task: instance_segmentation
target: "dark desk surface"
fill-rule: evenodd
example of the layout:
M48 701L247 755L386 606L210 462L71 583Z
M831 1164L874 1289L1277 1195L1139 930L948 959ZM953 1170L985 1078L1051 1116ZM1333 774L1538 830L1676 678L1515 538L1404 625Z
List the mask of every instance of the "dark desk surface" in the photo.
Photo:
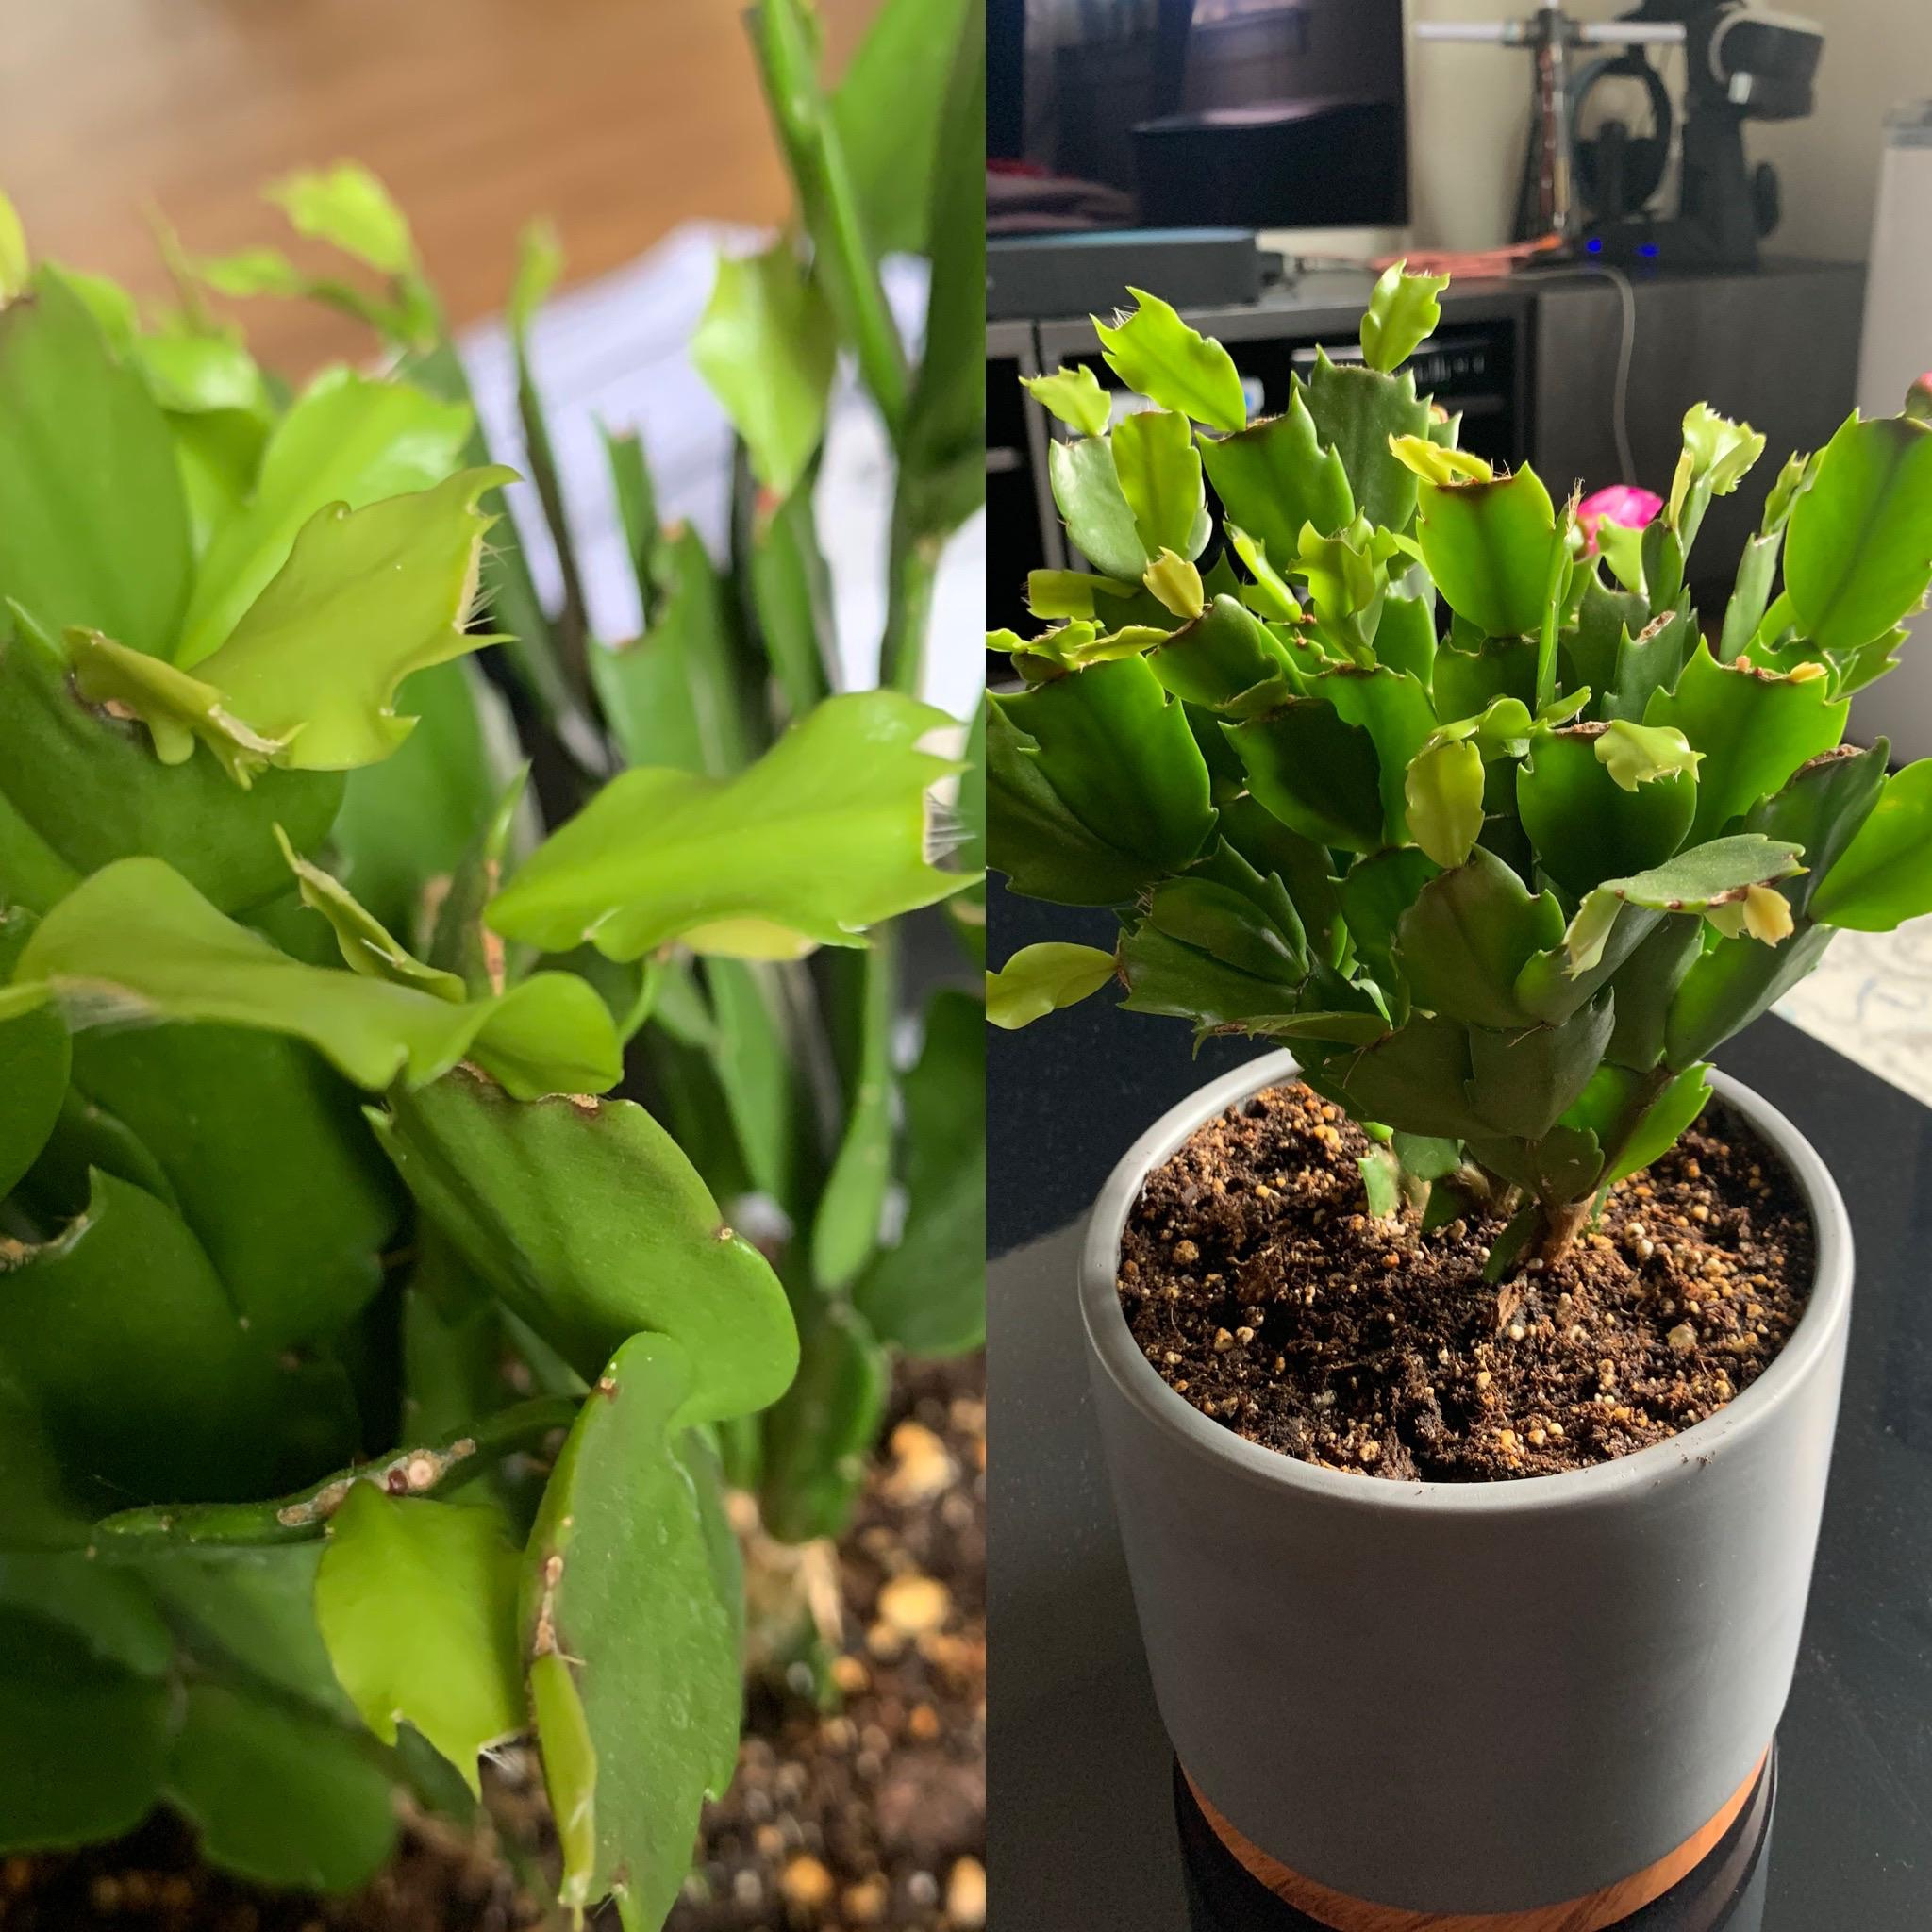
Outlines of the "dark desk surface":
M1221 1069L1255 1055L1253 1044L1211 1043L1194 1062L1183 1024L1119 1013L1102 999L991 1041L990 1241L999 1258L990 1275L991 1515L990 1920L1000 1932L1181 1932L1186 1924L1170 1785L1170 1750L1152 1702L1090 1409L1074 1288L1077 1221L1112 1165L1154 1117ZM1843 1406L1807 1633L1780 1739L1781 1769L1761 1932L1923 1932L1932 1922L1932 1110L1781 1022L1767 1018L1718 1056L1724 1067L1769 1097L1810 1137L1840 1182L1857 1235L1857 1298ZM1111 920L1012 900L994 887L992 959L1043 936L1106 940Z

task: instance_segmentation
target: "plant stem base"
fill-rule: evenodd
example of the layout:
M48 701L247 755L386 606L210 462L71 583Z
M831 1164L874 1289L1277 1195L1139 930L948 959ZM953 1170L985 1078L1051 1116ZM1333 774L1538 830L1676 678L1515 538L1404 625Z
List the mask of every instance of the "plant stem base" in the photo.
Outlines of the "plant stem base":
M1744 1896L1767 1849L1776 1780L1774 1742L1740 1786L1706 1824L1656 1864L1590 1895L1538 1908L1495 1914L1423 1912L1383 1905L1340 1893L1294 1871L1254 1844L1217 1811L1176 1761L1173 1784L1193 1932L1757 1932Z

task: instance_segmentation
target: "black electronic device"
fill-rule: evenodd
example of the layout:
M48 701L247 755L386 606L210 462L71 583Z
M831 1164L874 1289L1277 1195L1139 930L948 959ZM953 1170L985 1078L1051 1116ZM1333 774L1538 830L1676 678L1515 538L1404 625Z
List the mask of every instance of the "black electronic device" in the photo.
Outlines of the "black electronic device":
M1025 0L987 0L988 92L986 116L986 151L989 160L1020 160L1024 155Z
M989 238L987 311L988 319L1052 319L1109 313L1124 300L1128 286L1153 289L1179 308L1216 308L1256 301L1261 291L1264 261L1252 228L1175 227Z
M1174 114L1138 123L1133 130L1141 214L1150 223L1174 225L1204 216L1262 227L1370 226L1399 221L1407 209L1402 104L1389 99L1321 96L1274 101Z
M1814 24L1789 16L1756 13L1743 0L1644 0L1626 21L1680 24L1684 30L1685 77L1676 211L1659 214L1651 206L1662 183L1673 119L1669 94L1641 44L1580 69L1573 80L1569 109L1580 210L1579 248L1590 257L1743 268L1756 265L1759 241L1775 227L1779 214L1778 178L1769 163L1748 164L1744 143L1745 121L1795 119L1810 113L1824 34ZM1650 127L1635 134L1620 118L1604 119L1587 132L1591 93L1620 75L1637 80L1649 98Z

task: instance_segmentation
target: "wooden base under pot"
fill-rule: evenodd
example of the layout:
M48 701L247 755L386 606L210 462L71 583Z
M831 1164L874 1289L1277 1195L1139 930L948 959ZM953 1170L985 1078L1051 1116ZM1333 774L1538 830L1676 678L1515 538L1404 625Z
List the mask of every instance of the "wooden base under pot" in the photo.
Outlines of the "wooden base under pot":
M1675 1851L1641 1872L1590 1895L1535 1909L1497 1914L1431 1914L1385 1906L1335 1891L1288 1867L1256 1845L1216 1809L1176 1760L1174 1776L1174 1807L1183 1853L1192 1932L1759 1932L1762 1887L1776 1786L1776 1756L1774 1743L1719 1811Z

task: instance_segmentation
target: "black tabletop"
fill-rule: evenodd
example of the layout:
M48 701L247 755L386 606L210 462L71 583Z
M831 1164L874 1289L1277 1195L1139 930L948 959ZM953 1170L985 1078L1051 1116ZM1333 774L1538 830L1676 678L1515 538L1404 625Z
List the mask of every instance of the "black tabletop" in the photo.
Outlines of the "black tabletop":
M1171 1751L1152 1702L1089 1402L1074 1283L1079 1219L1114 1163L1156 1116L1219 1072L1257 1054L1253 1043L1210 1042L1195 1059L1183 1023L1121 1013L1103 996L990 1043L990 1916L999 1932L1182 1932L1187 1921L1171 1785ZM1719 1062L1786 1112L1815 1144L1844 1193L1857 1241L1857 1285L1847 1376L1814 1586L1793 1692L1779 1735L1779 1782L1760 1903L1747 1932L1922 1932L1932 1924L1932 1109L1786 1024L1767 1017L1719 1054ZM1048 936L1109 943L1110 917L1037 906L994 889L991 959Z

